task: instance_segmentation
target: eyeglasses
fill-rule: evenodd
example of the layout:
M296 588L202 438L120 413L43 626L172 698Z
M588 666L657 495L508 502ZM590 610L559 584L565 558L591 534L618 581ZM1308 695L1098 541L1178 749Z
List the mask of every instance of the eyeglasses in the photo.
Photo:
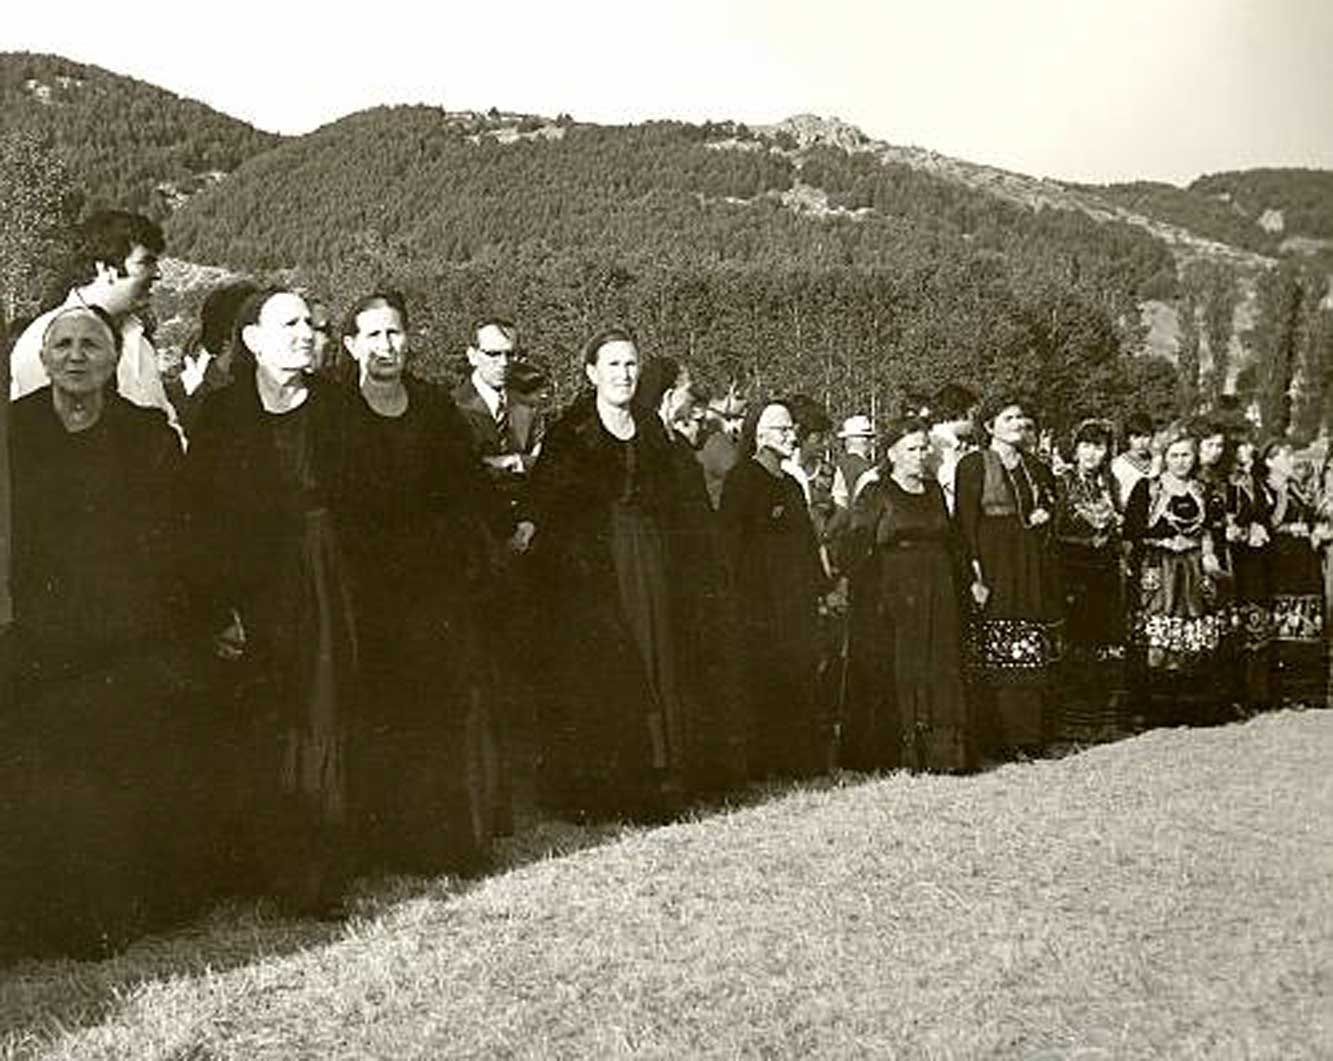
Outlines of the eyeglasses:
M482 348L477 348L477 353L485 356L491 358L507 357L511 360L522 360L524 355L520 351L513 349L493 350L489 350Z
M782 433L796 433L796 426L791 424L778 424L776 425L770 424L768 425L760 425L756 430L763 431L770 431Z

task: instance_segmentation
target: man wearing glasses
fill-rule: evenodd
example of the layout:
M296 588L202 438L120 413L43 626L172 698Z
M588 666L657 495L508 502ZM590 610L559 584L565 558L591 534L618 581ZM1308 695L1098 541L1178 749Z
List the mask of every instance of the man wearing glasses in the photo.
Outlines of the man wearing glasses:
M94 212L81 224L79 254L83 270L82 281L70 291L65 303L36 318L16 340L10 354L10 398L12 402L50 383L39 356L47 325L61 310L75 306L97 306L108 314L119 328L120 356L117 368L117 388L122 397L139 406L162 409L184 446L185 437L174 408L168 398L158 366L156 352L147 335L140 314L147 309L152 286L160 276L158 260L165 246L161 228L144 216L116 210Z
M472 371L469 378L454 391L453 396L470 429L474 449L494 481L515 509L519 509L527 477L540 451L543 425L539 411L509 386L513 368L522 356L517 349L517 329L511 321L501 318L488 318L478 324L466 353Z

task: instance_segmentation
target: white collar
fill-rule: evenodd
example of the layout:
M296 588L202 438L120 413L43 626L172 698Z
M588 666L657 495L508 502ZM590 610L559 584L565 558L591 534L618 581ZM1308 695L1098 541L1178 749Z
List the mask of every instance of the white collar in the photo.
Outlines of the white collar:
M486 405L492 417L495 416L501 400L501 392L484 381L476 369L471 376L472 385Z

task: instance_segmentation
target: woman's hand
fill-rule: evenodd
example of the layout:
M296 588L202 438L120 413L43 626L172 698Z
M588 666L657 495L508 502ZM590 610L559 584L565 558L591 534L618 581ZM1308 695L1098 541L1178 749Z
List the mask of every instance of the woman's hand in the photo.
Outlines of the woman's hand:
M215 655L219 658L231 661L239 660L244 654L247 639L244 626L238 612L234 608L231 612L231 620L225 628L214 637L213 646Z
M1036 528L1048 523L1051 517L1049 511L1043 507L1037 507L1030 513L1028 524L1029 528Z
M978 578L972 582L970 589L972 598L978 607L984 608L990 596L990 591L988 586Z
M1268 544L1271 539L1266 527L1256 522L1251 524L1248 536L1248 543L1251 548L1260 548Z
M1221 565L1215 553L1211 551L1205 551L1202 556L1202 568L1205 573L1212 576L1218 576L1221 572Z

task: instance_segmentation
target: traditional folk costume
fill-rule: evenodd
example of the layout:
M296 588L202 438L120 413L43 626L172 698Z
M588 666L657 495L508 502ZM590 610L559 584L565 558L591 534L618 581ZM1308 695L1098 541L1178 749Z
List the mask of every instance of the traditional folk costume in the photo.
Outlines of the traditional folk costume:
M1219 607L1216 578L1204 570L1203 556L1213 551L1213 538L1208 526L1209 506L1204 487L1196 479L1182 480L1167 476L1139 481L1132 492L1125 520L1125 537L1135 544L1136 603L1132 621L1132 636L1145 695L1162 716L1185 721L1211 713L1220 693L1218 664L1228 625L1227 613Z
M1033 513L1040 509L1050 513L1054 506L1054 483L1047 467L1021 453L1010 468L991 447L963 456L958 465L956 519L968 568L977 563L990 594L985 606L974 611L969 637L971 670L986 705L978 718L979 730L990 730L988 744L1009 749L1037 749L1046 739L1045 698L1053 667L1062 656L1063 618L1056 565L1050 547L1050 523L1033 525Z
M741 688L745 696L750 735L748 755L751 776L808 776L824 768L826 744L818 692L820 654L819 598L826 591L826 580L806 500L798 483L786 473L772 474L754 458L735 465L724 483L720 513L724 554L727 566Z
M975 743L962 674L962 646L964 627L958 584L958 543L941 486L927 477L922 493L908 492L888 474L863 489L853 508L849 553L853 554L848 706L843 744L843 764L855 769L872 770L902 766L913 770L964 771L975 765Z
M623 441L606 429L591 397L576 402L551 428L533 475L531 503L539 530L533 546L538 593L550 619L545 681L538 713L544 741L543 786L545 801L557 812L572 815L653 815L670 810L678 800L685 753L684 717L668 580L667 539L674 502L671 456L656 415L635 413L635 436Z
M1273 696L1279 702L1326 703L1326 649L1324 637L1324 599L1320 552L1313 539L1317 516L1314 506L1294 482L1281 487L1262 486L1271 504L1270 524L1273 541L1271 563L1272 623L1275 645Z
M1114 737L1122 725L1121 708L1125 695L1125 652L1124 597L1121 570L1121 515L1116 505L1114 482L1102 469L1089 474L1072 467L1060 477L1053 531L1060 560L1066 617L1066 639L1058 733L1065 739L1096 740Z

